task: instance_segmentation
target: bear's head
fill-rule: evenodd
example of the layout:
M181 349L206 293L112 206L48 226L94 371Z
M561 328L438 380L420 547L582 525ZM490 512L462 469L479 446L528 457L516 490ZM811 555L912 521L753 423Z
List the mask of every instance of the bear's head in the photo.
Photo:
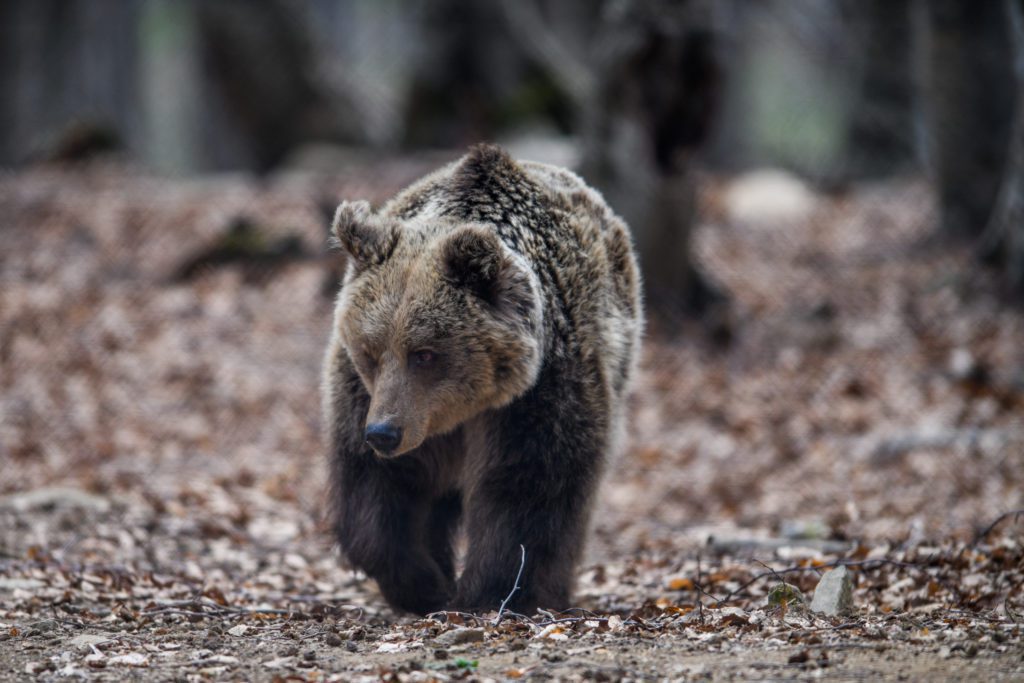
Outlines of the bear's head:
M408 221L373 214L366 202L343 202L334 218L333 233L350 258L336 312L336 331L371 399L365 425L365 440L381 456L398 456L417 447L430 437L449 432L483 411L504 406L533 386L539 372L542 353L542 306L538 281L525 259L511 251L490 227L443 218L419 218Z

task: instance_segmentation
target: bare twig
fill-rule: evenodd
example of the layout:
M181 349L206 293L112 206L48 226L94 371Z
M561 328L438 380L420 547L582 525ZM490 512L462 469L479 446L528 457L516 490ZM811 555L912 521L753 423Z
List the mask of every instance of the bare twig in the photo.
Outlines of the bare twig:
M485 620L478 615L470 613L451 610L442 610L436 612L428 613L425 618L438 620L437 617L444 615L454 614L466 619L470 619L476 622L484 622Z
M1010 594L1009 593L1004 597L1003 606L1004 610L1009 618L1015 625L1019 624L1018 615L1014 613L1010 606L1009 598Z
M974 548L982 541L1000 524L1008 518L1024 519L1024 509L1016 509L1004 513L1000 515L977 535L969 547Z
M515 580L513 588L506 597L501 604L493 624L495 626L500 625L507 605L513 596L520 588L520 579L525 566L526 555L525 546L520 543L521 553L521 562Z
M545 626L553 624L574 623L578 623L588 621L595 621L601 623L607 623L610 617L584 616L586 617L565 617L552 619L537 623L536 626Z
M764 567L769 571L772 576L774 576L779 583L785 583L783 577L778 574L775 569L766 563L758 559L753 560Z
M701 588L702 576L701 554L698 551L697 558L697 580L694 584L698 591L702 594L704 593L702 586ZM702 625L704 624L703 600L698 596L697 600L699 612L699 620Z

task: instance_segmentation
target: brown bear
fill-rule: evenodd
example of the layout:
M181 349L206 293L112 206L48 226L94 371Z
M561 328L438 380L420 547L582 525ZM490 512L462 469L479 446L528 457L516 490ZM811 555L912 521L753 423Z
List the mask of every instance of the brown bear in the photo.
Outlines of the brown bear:
M348 561L374 578L392 607L422 614L445 609L478 612L497 610L523 572L507 609L530 614L537 606L563 610L569 605L575 566L581 556L591 504L603 467L623 430L624 396L637 356L642 317L637 266L627 228L598 195L571 172L536 162L516 162L500 147L481 144L459 160L418 181L374 213L364 201L341 203L332 228L349 261L337 302L332 337L326 353L323 387L335 532ZM453 537L461 519L468 546L461 575L457 579Z

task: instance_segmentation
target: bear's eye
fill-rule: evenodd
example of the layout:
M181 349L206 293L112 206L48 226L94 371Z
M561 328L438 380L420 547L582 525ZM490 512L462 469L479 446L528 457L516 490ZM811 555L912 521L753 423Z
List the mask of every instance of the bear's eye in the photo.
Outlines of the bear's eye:
M434 351L427 349L422 349L410 353L410 359L413 365L417 367L429 367L436 361L436 354Z

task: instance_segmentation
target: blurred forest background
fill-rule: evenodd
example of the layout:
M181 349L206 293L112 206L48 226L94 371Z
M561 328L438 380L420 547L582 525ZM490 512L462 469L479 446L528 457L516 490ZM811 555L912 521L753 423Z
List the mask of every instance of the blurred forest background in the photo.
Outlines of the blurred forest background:
M942 205L938 233L974 240L981 254L1005 268L1007 285L1024 283L1022 96L1021 3L1017 0L871 0L793 1L693 0L537 1L220 0L216 2L156 0L14 1L0 7L0 164L15 166L46 158L73 158L116 147L153 169L180 174L242 169L260 173L291 167L338 168L354 162L333 145L369 153L460 149L479 140L500 140L520 153L576 167L635 228L653 301L699 309L715 293L690 264L690 235L695 216L694 177L699 168L730 172L764 166L788 169L825 191L837 192L854 180L928 172Z
M480 140L498 141L518 157L572 166L631 224L644 272L650 318L625 453L611 468L595 509L595 533L580 575L579 606L623 618L620 631L594 626L630 652L651 633L681 638L658 658L713 646L719 629L758 660L804 618L764 603L775 569L808 591L822 563L852 562L858 630L821 623L813 638L857 640L870 659L882 640L924 653L942 638L960 648L970 630L976 661L1020 645L1024 544L1024 419L1024 0L3 0L0 9L0 647L17 672L85 671L174 640L161 665L189 668L198 660L253 680L262 666L307 673L340 657L361 672L415 644L361 577L340 565L323 517L324 462L317 388L343 257L326 249L329 218L342 198L380 202ZM71 656L62 638L101 627L123 638ZM666 676L661 660L631 655L634 678ZM486 637L495 648L534 627L508 621ZM250 636L227 638L218 624L237 620ZM586 654L536 663L569 667ZM30 624L60 614L47 631Z
M65 480L99 490L161 485L173 494L189 464L301 485L321 466L316 385L342 258L325 247L329 218L341 198L384 199L481 139L501 142L517 156L575 167L631 225L640 254L651 320L629 454L620 465L609 514L666 525L704 519L775 530L797 518L831 519L823 534L885 534L912 523L935 534L963 531L995 512L1024 505L1024 317L1024 0L716 0L493 0L485 2L388 0L10 0L0 5L0 209L3 216L0 252L0 448L7 492Z

